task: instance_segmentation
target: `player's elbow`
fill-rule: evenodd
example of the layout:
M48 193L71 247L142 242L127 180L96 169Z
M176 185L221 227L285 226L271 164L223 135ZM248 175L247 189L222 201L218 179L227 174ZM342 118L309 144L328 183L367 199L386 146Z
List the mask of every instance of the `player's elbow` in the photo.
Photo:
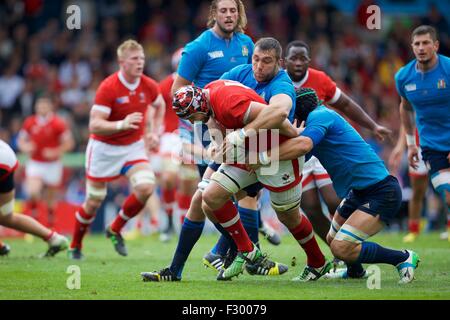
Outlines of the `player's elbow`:
M303 137L299 137L300 142L298 145L298 156L300 156L304 155L308 153L312 150L313 146L313 143L311 139Z
M99 134L100 132L100 127L98 122L94 120L91 120L89 123L89 132L93 134Z
M273 110L271 110L272 117L276 122L277 123L281 125L288 117L289 115L289 110L286 108L282 106L276 106L278 107L274 107Z

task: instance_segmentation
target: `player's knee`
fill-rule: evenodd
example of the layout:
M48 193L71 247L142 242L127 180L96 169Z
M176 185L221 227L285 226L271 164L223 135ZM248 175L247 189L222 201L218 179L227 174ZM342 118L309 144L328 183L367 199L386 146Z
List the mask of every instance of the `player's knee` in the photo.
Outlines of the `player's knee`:
M6 217L11 216L13 212L14 206L14 199L10 199L5 202L6 203L0 204L0 219L6 219Z
M277 212L277 216L281 223L287 227L288 229L292 229L299 225L301 222L301 216L297 209L284 212Z
M136 194L137 198L141 200L142 202L146 202L147 200L152 194L154 190L154 185L152 184L141 184L134 187L134 193Z
M142 189L144 189L148 188L148 185L154 186L156 180L155 176L153 172L149 170L138 170L129 177L132 188L136 190L142 186L143 186Z
M330 242L330 248L333 255L335 257L341 260L346 261L350 255L352 249L346 241L342 241L334 240Z
M208 206L211 210L215 210L219 209L223 206L224 202L224 199L218 194L210 189L206 189L202 194L202 209L204 205Z
M329 232L326 237L327 244L330 245L331 245L331 244L334 239L334 237L330 235L330 232Z

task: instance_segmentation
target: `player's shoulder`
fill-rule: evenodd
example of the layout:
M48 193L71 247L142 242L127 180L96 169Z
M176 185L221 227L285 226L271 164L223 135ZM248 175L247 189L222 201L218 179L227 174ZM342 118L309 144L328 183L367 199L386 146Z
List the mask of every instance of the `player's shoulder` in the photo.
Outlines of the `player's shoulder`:
M110 75L101 81L98 87L97 91L101 91L106 90L113 92L114 92L115 88L119 85L120 81L118 75L118 71Z
M321 120L329 119L333 119L338 117L338 114L334 111L328 108L323 105L321 105L312 111L308 117L308 120L323 119Z
M249 36L244 33L240 32L236 32L235 35L238 39L242 42L253 44L253 41L250 36Z
M36 122L37 116L33 114L34 115L31 115L25 118L24 122L23 123L23 127L28 127L34 125Z
M330 79L332 78L325 72L321 70L315 69L310 67L308 68L309 76L310 78L319 80Z
M413 72L415 73L416 59L414 59L402 67L396 72L395 76L395 80L398 82L400 82L404 80Z
M55 113L53 116L52 121L52 125L56 127L62 127L64 128L67 124L66 119L61 116Z
M192 51L205 50L209 47L213 36L212 32L210 29L206 29L208 30L203 31L199 36L187 44L183 50L183 52L188 52Z
M241 77L246 77L248 74L252 72L252 65L250 64L242 64L237 66L236 66L229 71L229 74L235 75Z
M449 57L439 54L438 56L440 60L440 62L446 73L450 75L450 57Z

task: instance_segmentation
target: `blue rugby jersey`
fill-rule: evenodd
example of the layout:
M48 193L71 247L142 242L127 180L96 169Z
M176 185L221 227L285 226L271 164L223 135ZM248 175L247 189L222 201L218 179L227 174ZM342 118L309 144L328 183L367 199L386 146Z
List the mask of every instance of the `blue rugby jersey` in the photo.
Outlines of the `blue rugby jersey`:
M344 198L351 189L363 189L372 185L386 178L389 174L383 162L371 147L363 139L358 133L344 118L334 111L322 105L310 113L305 124L305 129L301 135L311 138L313 142L313 148L310 154L317 157L330 176L334 187L339 197Z
M422 148L426 147L432 150L450 152L450 58L442 55L438 55L438 62L433 69L423 72L417 69L417 61L415 59L400 69L396 74L395 79L397 90L400 96L409 101L413 108L416 114L416 124L419 134L420 144Z
M198 38L187 44L183 51L179 66L177 71L180 76L192 82L197 86L202 87L211 82L218 79L226 72L239 65L250 63L253 52L254 45L250 37L242 33L234 33L231 39L224 39L218 36L212 29L208 29L201 34Z
M245 64L236 67L222 75L221 79L232 80L237 81L256 91L268 104L272 97L278 94L286 94L292 98L292 107L289 114L289 120L293 121L294 117L296 96L295 93L295 89L291 80L286 71L282 69L280 69L276 76L271 81L262 83L256 81L253 72L251 64Z

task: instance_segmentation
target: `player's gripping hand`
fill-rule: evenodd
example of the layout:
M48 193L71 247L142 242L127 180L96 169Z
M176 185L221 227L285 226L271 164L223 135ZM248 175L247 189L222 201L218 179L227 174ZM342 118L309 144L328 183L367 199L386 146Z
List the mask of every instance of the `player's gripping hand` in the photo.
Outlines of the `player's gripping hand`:
M411 146L408 146L408 157L409 165L414 169L418 169L419 157L419 152L417 146L413 145L409 145Z
M376 125L373 131L374 134L376 138L380 141L384 141L385 139L389 137L392 132L391 130L385 127L380 125Z
M117 129L122 131L123 130L131 130L129 129L135 130L139 128L139 124L143 121L143 114L139 112L135 112L128 115L122 120L117 122Z
M160 144L160 140L158 135L155 133L147 133L146 136L146 144L149 151L154 151L155 153L158 149Z

